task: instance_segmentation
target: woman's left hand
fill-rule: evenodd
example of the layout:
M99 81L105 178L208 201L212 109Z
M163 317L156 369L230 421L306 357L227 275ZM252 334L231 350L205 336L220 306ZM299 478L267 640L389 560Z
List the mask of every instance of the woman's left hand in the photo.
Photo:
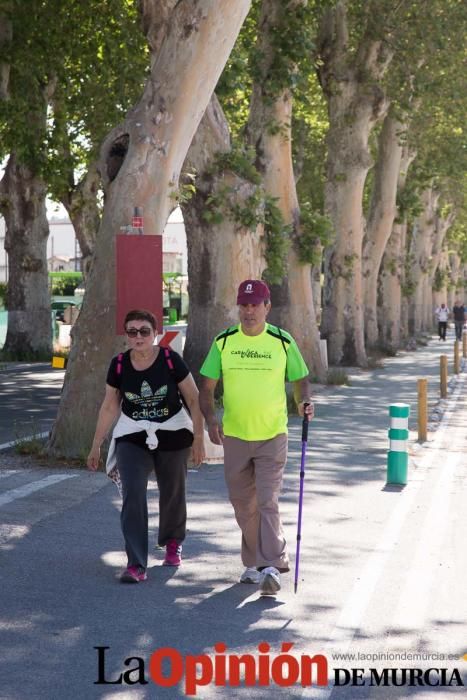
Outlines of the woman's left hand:
M192 458L195 465L199 465L203 462L205 458L204 433L201 435L195 435L192 446Z

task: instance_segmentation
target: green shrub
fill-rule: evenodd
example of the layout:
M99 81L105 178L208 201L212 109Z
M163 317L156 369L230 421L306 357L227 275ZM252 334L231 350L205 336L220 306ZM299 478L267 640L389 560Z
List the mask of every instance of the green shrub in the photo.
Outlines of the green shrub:
M0 309L3 308L7 309L6 308L7 283L5 282L0 282Z
M336 368L332 368L328 370L327 377L327 385L346 385L350 386L350 379L347 373L342 369Z
M67 296L73 295L76 288L82 283L83 277L81 272L49 272L49 278L52 295Z

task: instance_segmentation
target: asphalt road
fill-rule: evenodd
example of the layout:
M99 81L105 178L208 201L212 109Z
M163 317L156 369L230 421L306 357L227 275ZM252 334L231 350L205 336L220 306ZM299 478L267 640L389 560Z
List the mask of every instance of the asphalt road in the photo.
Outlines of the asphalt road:
M451 396L442 425L419 450L413 448L407 487L386 486L387 406L397 400L414 404L417 374L436 377L439 346L434 344L413 356L405 355L387 362L385 369L356 374L350 387L326 388L317 395L317 417L312 426L306 468L299 588L293 594L293 573L283 577L283 588L276 599L260 599L255 588L237 583L242 568L238 556L240 537L227 500L221 466L205 466L189 473L189 529L182 567L177 571L161 566L162 552L154 548L147 583L123 587L116 578L125 561L118 521L119 499L114 486L100 473L61 469L11 469L6 453L0 454L0 532L1 622L0 699L5 700L61 700L185 698L183 681L167 689L154 684L148 675L151 653L168 646L183 658L204 653L214 658L214 644L225 643L227 654L260 656L259 643L270 644L270 664L280 653L282 644L290 641L297 656L323 654L328 661L329 687L281 687L272 681L270 687L217 687L212 683L198 687L198 698L343 698L447 698L466 692L462 686L370 686L371 669L446 667L467 682L466 640L467 520L467 378L465 373ZM300 424L295 418L290 425L290 450L281 503L285 530L294 561L300 457ZM360 669L365 685L334 687L335 669ZM153 543L157 526L157 491L151 484L150 530ZM99 677L98 650L101 646L105 684L95 684ZM115 683L129 669L126 684ZM390 655L405 655L405 660L389 659ZM440 654L452 655L453 659L439 660ZM407 654L424 657L407 661ZM336 658L347 653L357 658Z
M0 372L0 445L29 436L49 431L52 426L56 415L64 374L63 370L52 369L50 363L23 363L13 364L9 363L2 366Z

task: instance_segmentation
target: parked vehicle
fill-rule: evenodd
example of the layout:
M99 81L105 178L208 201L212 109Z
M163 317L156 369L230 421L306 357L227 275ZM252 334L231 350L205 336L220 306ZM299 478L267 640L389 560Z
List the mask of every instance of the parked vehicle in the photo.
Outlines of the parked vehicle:
M55 314L55 321L65 322L65 309L68 307L73 307L80 308L81 304L77 302L68 300L54 300L51 304L51 309Z

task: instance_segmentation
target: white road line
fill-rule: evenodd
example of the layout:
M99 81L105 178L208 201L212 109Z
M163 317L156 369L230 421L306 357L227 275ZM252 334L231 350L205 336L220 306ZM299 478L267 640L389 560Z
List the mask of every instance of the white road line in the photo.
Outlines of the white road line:
M26 497L32 493L64 480L77 477L77 474L58 474L54 475L51 475L45 478L8 491L0 495L0 507L17 499Z
M460 457L458 453L447 458L443 455L443 463L439 478L434 486L429 508L420 531L419 543L414 556L412 564L406 576L404 588L399 597L399 602L393 620L393 627L398 628L416 630L425 626L425 617L434 575L437 569L434 565L434 561L442 550L442 544L446 529L449 524L449 507L453 481L456 469L460 461Z
M35 439L42 439L48 437L50 430L45 432L41 433L23 437L17 439L6 443L0 444L0 451L13 447L18 444L31 441Z
M428 468L438 455L445 436L444 431L438 430L431 446L427 464L422 475L418 480L411 482L401 494L398 502L389 518L381 537L370 556L363 570L359 572L359 579L355 583L343 607L340 615L327 641L323 646L321 653L328 657L328 661L332 660L332 653L344 654L349 650L355 634L359 628L364 615L369 605L377 584L383 573L385 565L398 541L404 522L410 507L428 472ZM464 385L466 377L464 375L458 383L439 427L444 429L449 423ZM334 686L320 687L303 688L302 697L318 700L327 700L333 692Z

